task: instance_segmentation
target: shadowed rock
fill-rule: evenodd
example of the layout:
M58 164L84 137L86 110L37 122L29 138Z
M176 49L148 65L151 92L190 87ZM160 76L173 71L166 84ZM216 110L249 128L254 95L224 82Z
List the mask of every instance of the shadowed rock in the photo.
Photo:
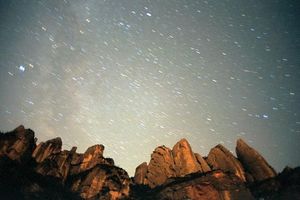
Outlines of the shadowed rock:
M35 147L35 142L34 133L33 131L29 129L25 129L23 125L20 125L20 126L13 130L13 131L3 134L1 132L0 139L0 157L4 155L8 157L12 160L17 160L15 161L23 162L27 161L31 159L31 154L33 150Z
M244 167L250 174L253 178L252 182L253 181L258 181L266 179L271 178L277 175L275 171L259 153L254 149L247 144L241 139L237 139L236 153L237 155Z
M218 145L212 149L210 151L208 155L207 160L208 164L213 168L211 169L220 169L226 172L230 172L235 174L237 177L241 178L242 181L246 181L245 174L243 167L239 161L234 157L232 153L223 146L219 144L220 145Z
M217 171L212 171L205 174L200 173L196 173L188 175L184 177L173 178L167 182L153 190L152 191L140 193L136 199L141 200L154 200L152 199L161 200L201 200L241 200L239 199L248 200L254 200L253 196L240 178L231 173L226 173L220 170L215 170Z

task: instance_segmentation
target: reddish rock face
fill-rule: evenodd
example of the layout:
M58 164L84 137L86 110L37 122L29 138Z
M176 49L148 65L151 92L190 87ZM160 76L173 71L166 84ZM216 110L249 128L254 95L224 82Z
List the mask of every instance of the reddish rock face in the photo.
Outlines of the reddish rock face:
M254 200L254 199L250 192L239 178L232 174L227 174L219 170L213 172L207 173L204 177L199 174L189 175L183 178L174 180L173 182L162 185L158 193L154 195L153 199L165 199L180 200L184 199L197 200L229 200L233 199Z
M144 163L137 167L134 180L135 180L135 183L147 185L153 188L162 184L166 182L168 178L175 177L181 177L191 173L200 172L207 172L211 170L206 162L199 154L195 155L192 150L189 143L186 139L182 139L174 145L172 150L167 147L163 146L157 147L151 155L151 159L148 166Z
M148 185L152 188L165 182L168 178L176 176L175 168L171 150L168 148L164 146L160 146L155 149L151 156L151 159L148 166L147 171L146 178L145 176L144 184Z
M144 181L147 173L147 169L148 167L146 162L145 162L141 164L136 168L135 172L134 181L137 184L144 184Z
M180 141L175 144L172 150L172 153L175 167L176 175L177 177L184 176L191 173L197 172L201 170L201 168L190 146L190 145L186 139L181 139Z
M105 199L116 200L128 197L129 195L129 190L130 180L128 176L127 172L120 168L113 166L102 165L98 165L87 171L87 173L83 172L73 177L68 184L70 185L71 190L75 192L80 194L83 199L93 200L100 199Z
M34 132L21 126L11 132L4 134L0 132L0 196L8 195L10 199L47 199L50 195L52 199L77 199L78 195L81 199L90 200L106 199L111 200L131 199L140 200L164 200L168 199L177 200L187 199L194 200L210 199L223 200L239 199L252 200L254 195L257 199L261 198L276 199L298 199L300 187L299 179L300 168L292 169L287 167L279 176L257 151L250 147L243 140L238 140L236 150L239 160L232 155L224 146L218 145L211 150L208 157L204 159L201 155L193 152L188 142L184 138L175 144L172 150L164 146L157 147L152 154L149 164L143 163L137 167L133 184L126 171L114 165L113 159L103 157L104 145L95 145L87 149L85 153L76 153L76 146L69 150L61 150L62 142L59 137L40 144L36 147L35 143ZM64 198L67 192L69 198ZM247 187L251 188L251 194ZM6 191L15 191L16 193Z
M234 157L232 153L223 146L219 144L210 151L208 155L207 160L208 163L214 170L219 169L224 170L222 171L234 173L237 177L241 178L242 181L246 181L245 174L243 167L239 161Z
M241 139L237 139L236 153L239 159L247 171L251 176L249 177L253 178L247 181L260 181L266 179L271 178L277 175L275 171L259 153L254 149L247 144Z
M198 163L199 163L200 167L200 172L205 173L211 171L211 169L207 163L200 154L196 153L194 154L196 158Z
M58 137L51 140L46 141L45 143L43 142L42 142L38 145L37 146L34 151L32 155L33 158L35 158L36 162L40 163L42 162L51 155L53 154L57 154L61 152L62 145L62 141L61 138Z

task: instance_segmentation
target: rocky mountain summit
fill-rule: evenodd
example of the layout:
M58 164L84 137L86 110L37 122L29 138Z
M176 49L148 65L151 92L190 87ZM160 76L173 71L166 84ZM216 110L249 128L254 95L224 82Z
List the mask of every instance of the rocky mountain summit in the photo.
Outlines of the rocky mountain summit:
M153 152L149 163L144 162L137 167L134 177L130 178L125 170L116 166L112 158L105 158L103 154L105 147L100 144L90 147L83 153L77 153L75 146L68 150L62 150L62 142L60 138L56 138L36 144L37 140L32 130L19 126L13 131L6 133L0 133L0 199L52 199L117 200L121 199L136 200L192 200L213 199L218 200L243 199L300 199L300 168L286 168L279 175L258 152L241 139L237 140L236 151L237 158L227 149L220 144L211 149L206 158L194 152L187 140L183 139L176 143L172 149L165 146L159 146Z

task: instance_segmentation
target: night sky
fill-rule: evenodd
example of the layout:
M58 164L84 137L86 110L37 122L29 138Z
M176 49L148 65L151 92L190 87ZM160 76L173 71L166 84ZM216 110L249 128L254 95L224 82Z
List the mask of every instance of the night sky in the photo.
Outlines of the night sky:
M150 155L156 146L164 145L171 147L181 138L187 138L195 152L205 156L212 147L220 143L234 152L236 140L241 137L260 152L276 170L281 171L285 165L295 166L300 165L300 55L300 8L298 0L223 0L175 0L103 0L43 0L39 1L11 0L0 0L0 130L9 131L21 124L34 130L40 142L56 137L62 137L65 150L78 145L78 152L83 152L88 147L95 144L103 144L105 148L104 156L113 158L117 164L133 175L136 166L142 162L150 160Z

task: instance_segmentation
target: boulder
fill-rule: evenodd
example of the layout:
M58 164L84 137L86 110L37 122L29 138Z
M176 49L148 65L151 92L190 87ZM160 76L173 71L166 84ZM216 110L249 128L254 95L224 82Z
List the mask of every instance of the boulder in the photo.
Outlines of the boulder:
M253 179L252 181L260 181L266 179L271 178L277 175L275 171L259 153L245 142L241 139L237 139L236 153L238 157L238 158L241 162L246 170L250 174Z
M208 155L207 160L208 164L215 170L216 169L220 169L224 171L225 172L230 172L234 174L238 177L243 181L246 181L245 174L243 167L237 158L234 157L232 153L223 146L223 145L220 144L211 149Z

